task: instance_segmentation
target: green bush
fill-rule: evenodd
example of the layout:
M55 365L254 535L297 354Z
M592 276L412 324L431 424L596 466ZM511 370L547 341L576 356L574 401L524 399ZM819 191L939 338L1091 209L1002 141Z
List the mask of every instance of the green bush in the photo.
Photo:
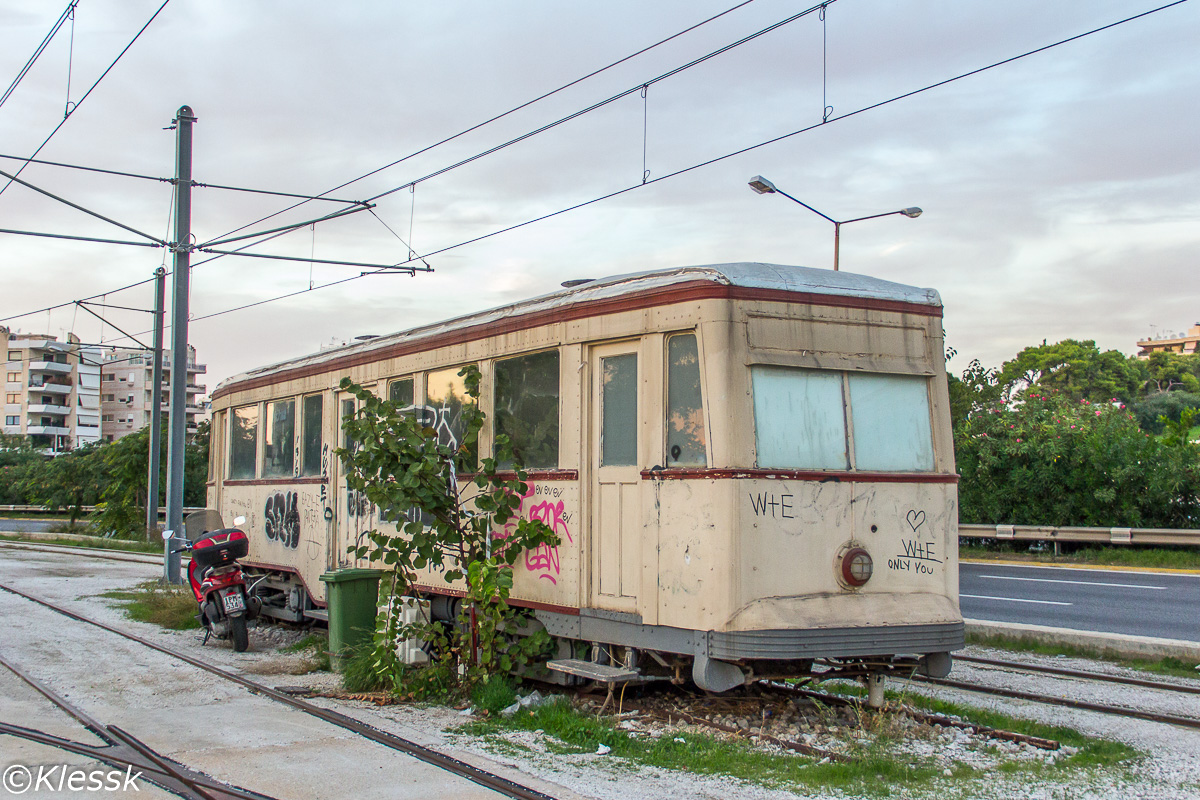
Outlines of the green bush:
M955 448L959 474L960 521L972 523L1070 526L1200 528L1200 447L1177 438L1160 440L1140 430L1133 414L1123 404L1069 399L1032 388L1018 405L1002 405L976 412L955 427Z

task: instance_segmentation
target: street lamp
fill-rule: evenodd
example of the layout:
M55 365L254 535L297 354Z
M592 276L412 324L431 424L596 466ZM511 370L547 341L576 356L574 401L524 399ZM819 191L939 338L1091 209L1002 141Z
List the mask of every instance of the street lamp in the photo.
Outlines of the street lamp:
M778 193L784 196L834 224L835 228L834 255L834 271L839 270L840 228L843 224L899 214L914 219L922 214L922 209L918 207L911 207L895 211L872 215L841 221L836 220L777 188L771 181L760 175L752 178L749 182L749 186L758 194Z

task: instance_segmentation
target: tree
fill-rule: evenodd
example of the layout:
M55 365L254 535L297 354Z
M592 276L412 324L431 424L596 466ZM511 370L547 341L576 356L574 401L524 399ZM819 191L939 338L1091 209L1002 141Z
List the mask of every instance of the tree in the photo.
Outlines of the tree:
M26 488L26 481L30 474L46 461L47 457L33 447L28 437L0 434L0 503L21 505L29 503Z
M1140 430L1132 414L1122 404L1100 403L1032 389L1024 393L1023 402L1013 405L1000 404L955 426L955 452L961 479L959 486L960 520L971 523L1076 526L1193 528L1200 526L1200 447L1186 441L1162 441Z
M93 505L99 500L104 480L100 460L97 456L101 445L88 445L44 461L29 470L22 481L23 490L30 503L42 505L51 510L67 509L70 516L70 525L74 527L85 505Z
M462 435L453 440L424 417L402 409L344 378L339 387L359 399L360 408L341 423L351 446L335 451L346 469L348 487L362 494L398 527L395 535L378 530L369 531L370 544L349 548L359 558L368 558L391 569L382 592L388 599L378 616L370 665L376 677L419 697L459 692L494 674L503 674L521 665L549 641L545 632L525 638L512 635L528 621L506 602L514 582L512 565L526 549L558 545L558 537L541 521L518 518L517 508L528 489L523 468L515 462L508 436L495 436L495 458L478 458L477 472L469 482L460 485L458 469L465 460L473 463L484 415L478 406L480 372L470 365L461 371L470 400L458 403L453 410L462 417ZM440 572L446 582L465 587L466 594L456 624L430 623L402 626L398 618L403 598L425 570ZM424 670L409 670L396 661L396 639L416 638L433 644L435 660ZM499 472L499 464L513 464L511 476Z
M120 537L131 538L154 534L146 529L146 506L148 493L150 428L147 426L114 442L103 445L97 453L106 479L92 521L93 528L104 533L113 532ZM208 424L202 423L199 431L184 444L184 506L201 507L206 504L208 461ZM165 506L168 451L168 422L164 417L160 438L159 473L159 507Z
M1027 347L1001 366L996 378L1006 399L1017 398L1025 391L1055 392L1066 398L1096 403L1117 400L1128 403L1133 400L1144 380L1144 364L1115 350L1101 352L1094 341L1067 339L1057 343Z
M1196 376L1200 368L1200 357L1193 355L1186 355L1164 351L1153 351L1145 362L1147 369L1147 377L1142 387L1149 393L1162 393L1180 390L1194 393L1200 391L1200 379Z
M963 372L960 379L948 374L951 419L954 426L964 422L973 414L992 408L1002 399L1002 387L997 381L997 370L983 367L978 359L974 359Z
M1132 410L1142 431L1157 435L1163 433L1165 421L1178 422L1181 418L1181 414L1188 409L1200 409L1200 394L1186 391L1164 391L1150 394L1133 405Z

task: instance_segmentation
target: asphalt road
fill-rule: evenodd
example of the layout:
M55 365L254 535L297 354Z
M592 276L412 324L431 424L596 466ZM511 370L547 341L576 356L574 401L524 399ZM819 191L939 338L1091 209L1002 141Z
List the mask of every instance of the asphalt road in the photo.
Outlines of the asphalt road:
M1158 573L964 563L960 565L960 599L963 616L970 619L1029 624L1200 642L1200 575Z
M24 519L16 519L2 518L0 522L0 532L49 532L55 527L66 523L62 520Z

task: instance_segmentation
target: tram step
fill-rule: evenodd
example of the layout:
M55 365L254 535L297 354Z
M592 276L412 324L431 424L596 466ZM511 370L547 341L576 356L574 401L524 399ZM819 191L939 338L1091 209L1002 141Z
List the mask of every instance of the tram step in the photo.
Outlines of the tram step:
M547 668L553 670L605 683L620 683L640 677L639 671L614 666L597 664L592 662L575 659L552 660L546 663Z

